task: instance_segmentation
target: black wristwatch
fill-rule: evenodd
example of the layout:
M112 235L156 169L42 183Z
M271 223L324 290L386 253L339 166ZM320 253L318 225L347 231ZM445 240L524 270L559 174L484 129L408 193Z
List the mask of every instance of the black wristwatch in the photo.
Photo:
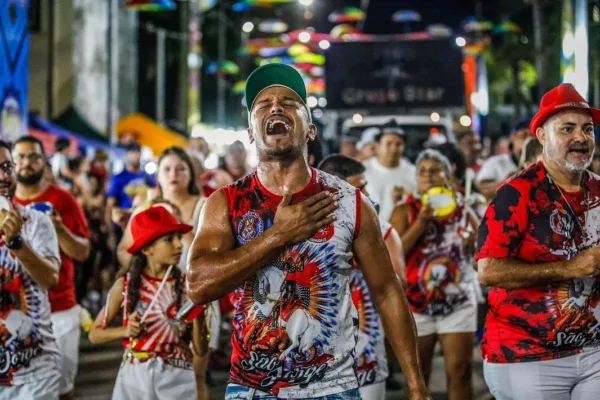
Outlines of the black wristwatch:
M5 244L8 249L13 250L20 250L23 246L23 240L21 236L17 236L11 240L6 242Z

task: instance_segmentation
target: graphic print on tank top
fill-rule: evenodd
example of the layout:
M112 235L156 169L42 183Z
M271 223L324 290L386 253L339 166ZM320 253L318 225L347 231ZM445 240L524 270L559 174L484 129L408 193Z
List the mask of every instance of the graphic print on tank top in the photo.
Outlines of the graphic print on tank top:
M233 293L232 298L235 309L231 382L275 394L287 398L301 398L338 393L358 387L353 368L352 351L354 347L357 319L349 288L349 280L357 210L356 201L360 198L355 189L343 181L313 169L313 177L305 189L293 196L292 205L324 190L340 194L336 223L322 229L307 241L286 247L276 258L268 263ZM281 198L270 193L259 183L257 176L253 174L224 189L228 199L233 231L236 235L238 246L243 246L259 236L272 226L276 209Z
M11 385L12 375L21 369L28 367L31 360L41 352L40 346L42 342L42 337L37 320L40 313L40 303L38 297L42 295L40 289L34 285L29 276L22 273L22 268L16 259L10 254L9 250L2 246L0 260L2 267L2 275L0 279L0 286L2 290L0 300L0 347L1 351L0 356L0 385Z
M385 336L381 321L363 274L356 262L354 261L350 284L352 295L353 303L358 312L359 326L357 336L358 337L355 352L355 368L360 388L366 386L376 383L383 382L388 376L388 366L385 345ZM381 227L384 241L392 228L388 222L382 222Z
M183 339L190 328L189 324L183 324L175 319L180 306L176 303L175 278L169 277L161 291L157 293L161 280L153 278L142 272L139 299L135 309L140 317L143 316L155 296L157 297L144 322L144 328L140 336L131 340L126 338L123 342L125 348L130 348L136 352L142 352L153 353L153 356L159 357L173 366L188 369L193 369L191 352L189 346L189 342ZM125 281L124 293L128 292L126 287L131 283L129 278ZM127 327L127 314L123 325ZM125 310L129 307L125 301Z
M600 177L587 171L583 177L583 190L574 193L564 192L564 198L545 170L543 163L539 162L521 172L498 189L496 196L488 208L480 227L477 259L492 258L514 258L527 263L541 263L571 260L584 250L600 245ZM547 360L569 356L581 352L586 347L600 345L600 277L570 280L531 288L507 290L500 288L492 288L488 296L490 308L486 321L486 329L482 343L482 354L488 362L506 363Z
M464 244L460 234L463 217L463 210L461 198L459 197L456 211L449 219L442 221L431 221L427 223L426 233L420 238L408 255L406 264L408 288L406 292L412 311L419 314L436 315L447 315L451 313L458 307L467 302L472 294L472 282L474 274L473 266L468 262L469 258L465 252ZM411 224L415 221L422 207L420 199L411 196L406 200L411 212Z
M47 376L57 368L58 350L52 332L51 315L47 292L42 290L28 274L18 259L2 242L0 248L0 386L18 385ZM59 259L58 243L51 220L40 213L17 206L24 220L22 235L25 242L41 257Z

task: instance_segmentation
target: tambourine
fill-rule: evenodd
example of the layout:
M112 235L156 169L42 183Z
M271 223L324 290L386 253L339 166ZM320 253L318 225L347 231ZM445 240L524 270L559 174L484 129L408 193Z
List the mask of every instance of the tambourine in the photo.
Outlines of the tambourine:
M456 210L457 206L456 196L450 189L443 187L432 187L423 194L421 199L422 205L429 205L434 209L436 217L440 219L446 219L451 217Z

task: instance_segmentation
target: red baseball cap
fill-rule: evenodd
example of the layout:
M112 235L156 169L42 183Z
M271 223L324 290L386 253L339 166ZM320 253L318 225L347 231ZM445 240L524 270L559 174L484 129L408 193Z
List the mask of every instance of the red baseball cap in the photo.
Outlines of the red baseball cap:
M594 126L600 124L600 109L592 108L576 90L572 84L568 83L563 83L546 93L542 98L539 111L532 119L530 125L530 131L535 137L537 128L541 127L550 117L557 113L567 110L580 110L587 111L592 117Z
M131 230L134 242L127 251L131 254L134 254L149 244L166 235L177 232L184 234L190 232L193 228L192 226L180 223L178 219L168 211L165 207L158 206L148 208L148 209L134 216L131 222Z

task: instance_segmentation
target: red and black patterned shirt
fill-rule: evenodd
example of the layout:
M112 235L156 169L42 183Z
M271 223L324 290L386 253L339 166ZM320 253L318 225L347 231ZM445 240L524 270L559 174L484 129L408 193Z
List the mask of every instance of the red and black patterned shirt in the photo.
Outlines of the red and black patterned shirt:
M475 272L473 267L472 258L465 247L461 234L465 209L462 202L462 196L457 196L458 208L447 220L442 221L432 220L427 223L426 231L420 238L406 257L407 288L406 295L413 313L428 315L448 315L457 310L466 307L473 302L473 283ZM409 196L406 203L410 210L410 224L415 223L422 206L420 198Z
M480 227L477 259L494 258L512 258L529 263L538 263L562 261L572 259L579 253L600 243L600 177L588 172L584 174L583 188L580 192L570 193L562 190L563 195L540 162L523 171L502 186L487 211ZM579 353L586 347L600 344L600 278L587 278L568 281L531 288L509 290L493 287L489 294L490 310L488 314L482 345L483 356L486 361L494 363L509 363L555 359Z

